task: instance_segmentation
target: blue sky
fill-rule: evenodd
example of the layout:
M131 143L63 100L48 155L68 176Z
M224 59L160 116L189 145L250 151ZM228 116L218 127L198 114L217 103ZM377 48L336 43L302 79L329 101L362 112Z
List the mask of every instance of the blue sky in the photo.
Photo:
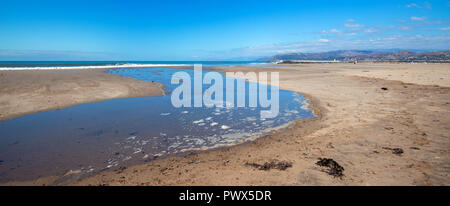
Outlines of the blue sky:
M248 60L282 53L299 52L315 52L345 49L405 49L428 50L450 50L450 0L423 1L419 0L405 0L327 1L323 0L313 1L232 1L173 1L169 0L153 1L92 1L22 1L3 1L0 10L0 60Z

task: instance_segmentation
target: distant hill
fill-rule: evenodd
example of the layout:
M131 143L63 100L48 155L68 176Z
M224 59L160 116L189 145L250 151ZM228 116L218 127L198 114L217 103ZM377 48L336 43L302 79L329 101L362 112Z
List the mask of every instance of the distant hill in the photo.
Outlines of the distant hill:
M337 50L339 51L334 51L315 53L293 53L277 55L272 57L264 58L258 60L275 62L276 61L308 60L327 61L356 61L354 60L363 61L398 61L409 62L414 61L423 62L427 61L432 62L450 62L450 51L428 52L415 52L405 51L387 52L364 50Z

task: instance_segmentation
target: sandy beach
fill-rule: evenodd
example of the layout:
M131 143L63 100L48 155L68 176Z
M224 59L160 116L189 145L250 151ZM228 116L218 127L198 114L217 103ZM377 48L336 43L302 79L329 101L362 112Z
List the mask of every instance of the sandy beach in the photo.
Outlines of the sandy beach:
M450 64L388 64L318 64L290 65L286 67L245 67L239 66L215 68L222 71L280 71L280 88L301 92L309 99L311 105L318 117L310 120L301 120L294 123L288 128L282 129L253 142L229 148L155 160L145 164L103 172L88 178L73 180L62 185L450 185L450 126ZM135 96L162 95L162 85L150 82L145 82L104 73L102 69L85 70L43 71L0 71L0 121L31 113L61 108L83 103ZM324 168L316 164L319 158L331 158L344 168L343 177L335 177L328 174ZM51 185L57 177L49 177L27 182L10 182L5 185ZM290 167L261 169L255 166L270 162L279 163L289 163Z

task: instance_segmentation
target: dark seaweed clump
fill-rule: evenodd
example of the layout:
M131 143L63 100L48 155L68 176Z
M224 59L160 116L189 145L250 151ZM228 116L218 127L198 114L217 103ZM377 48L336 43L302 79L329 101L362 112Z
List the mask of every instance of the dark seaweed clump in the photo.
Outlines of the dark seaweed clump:
M330 168L326 171L329 175L331 175L335 177L342 177L343 175L344 168L337 163L337 162L332 159L328 158L319 158L319 161L315 163L320 166L326 167Z
M275 160L273 160L269 162L265 162L264 164L250 163L247 162L246 165L254 167L259 169L260 170L267 170L274 169L283 170L281 171L288 169L286 168L292 167L292 163L291 162Z
M383 147L383 149L390 150L391 150L393 154L400 155L404 153L403 149L399 148L395 148Z

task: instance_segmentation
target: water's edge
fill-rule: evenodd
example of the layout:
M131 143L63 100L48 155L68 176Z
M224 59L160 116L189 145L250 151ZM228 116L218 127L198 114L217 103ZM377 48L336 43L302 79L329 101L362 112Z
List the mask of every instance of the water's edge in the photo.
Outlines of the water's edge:
M207 147L193 148L185 150L172 154L168 154L156 159L148 161L156 161L165 159L170 157L179 156L185 156L194 153L199 153L209 151L219 150L238 146L256 141L265 137L266 136L278 131L280 131L289 127L295 123L301 121L308 121L313 120L320 116L320 115L310 100L309 96L299 92L288 90L301 95L305 98L307 103L308 107L314 115L314 117L305 119L297 119L276 127L268 128L260 132L260 134L246 138L244 134L242 134L243 139L239 139L241 141L228 144L221 144ZM111 169L101 169L91 173L82 175L74 174L59 175L57 179L54 182L55 185L66 184L73 181L78 180L97 175L105 171L111 171ZM133 164L130 166L147 164L147 162ZM108 74L112 74L113 73L108 73L109 70L104 70L104 72ZM140 81L146 81L135 78L133 79ZM113 74L123 77L128 77L117 74ZM162 82L157 82L165 86ZM84 104L88 104L91 102L85 102ZM130 97L121 98L121 99L126 99ZM37 179L45 178L46 177L41 177ZM107 99L102 101L108 101Z

